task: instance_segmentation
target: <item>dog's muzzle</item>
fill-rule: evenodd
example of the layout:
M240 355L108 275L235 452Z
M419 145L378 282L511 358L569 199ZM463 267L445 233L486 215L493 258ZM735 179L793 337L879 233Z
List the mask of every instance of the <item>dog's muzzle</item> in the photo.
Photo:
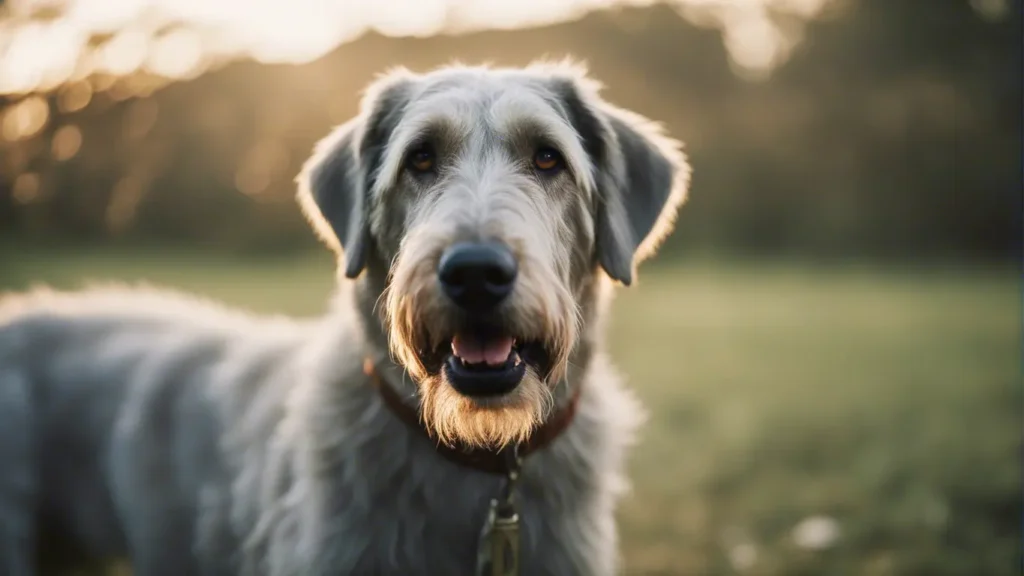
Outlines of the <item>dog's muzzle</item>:
M451 353L446 360L443 368L450 384L460 393L470 396L495 396L509 393L519 384L525 374L526 366L515 336L503 329L497 312L513 291L518 271L516 258L508 247L498 242L466 242L453 245L442 254L437 271L437 276L444 293L463 313L465 320L462 328L451 338Z

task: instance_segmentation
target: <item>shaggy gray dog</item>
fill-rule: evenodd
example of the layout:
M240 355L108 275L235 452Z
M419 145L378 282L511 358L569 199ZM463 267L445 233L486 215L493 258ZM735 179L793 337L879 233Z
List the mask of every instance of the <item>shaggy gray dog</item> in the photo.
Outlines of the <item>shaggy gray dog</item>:
M623 457L643 413L603 353L602 325L614 283L631 284L637 262L652 254L671 228L690 174L678 145L645 119L605 103L580 68L566 63L540 63L519 70L453 66L425 74L394 70L371 85L358 116L321 141L299 177L299 201L314 227L339 256L340 283L330 314L311 322L254 317L186 296L141 289L96 289L69 295L39 291L3 300L0 312L0 575L28 576L89 559L128 557L138 575L457 575L473 573L490 504L513 478L522 575L612 575L619 567L613 508L625 488ZM542 430L548 437L516 466L512 447L530 447ZM505 476L473 461L472 454L506 462Z

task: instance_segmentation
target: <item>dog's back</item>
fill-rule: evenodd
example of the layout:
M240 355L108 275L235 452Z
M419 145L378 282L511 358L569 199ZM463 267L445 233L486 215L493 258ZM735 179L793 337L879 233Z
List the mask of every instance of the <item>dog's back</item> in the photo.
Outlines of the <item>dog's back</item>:
M221 415L214 386L218 371L231 370L230 359L253 341L275 331L253 331L251 319L190 298L151 291L108 289L70 295L42 292L7 298L0 305L0 497L0 573L13 576L32 573L33 556L38 552L40 569L65 559L72 562L132 555L135 565L152 567L144 573L198 573L192 553L200 531L220 528L200 526L201 510L217 505L217 495L203 491L204 486L223 485L225 459L218 455ZM268 351L287 348L287 328L262 346ZM207 543L218 539L205 533Z

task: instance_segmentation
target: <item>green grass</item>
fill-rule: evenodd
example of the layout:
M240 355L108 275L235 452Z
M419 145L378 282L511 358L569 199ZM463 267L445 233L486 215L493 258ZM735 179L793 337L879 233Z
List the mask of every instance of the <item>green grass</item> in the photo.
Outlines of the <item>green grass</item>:
M651 413L630 463L634 489L622 506L620 521L628 574L884 575L1008 575L1021 573L1021 459L1020 298L1015 274L965 270L906 272L782 265L694 262L644 268L639 287L618 294L610 350ZM311 314L321 311L333 281L332 258L320 254L302 258L236 259L185 252L105 251L0 252L0 289L22 289L36 281L62 287L79 287L83 279L147 280L203 293L253 310ZM841 530L833 545L821 550L802 549L793 538L793 527L812 515L832 518Z

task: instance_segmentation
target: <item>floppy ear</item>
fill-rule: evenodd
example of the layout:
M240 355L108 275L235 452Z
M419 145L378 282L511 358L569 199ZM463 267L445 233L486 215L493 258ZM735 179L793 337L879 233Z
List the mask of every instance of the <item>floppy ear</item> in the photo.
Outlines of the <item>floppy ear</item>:
M349 278L355 278L365 269L370 239L367 219L369 208L369 196L390 135L398 123L408 99L410 76L402 71L398 71L371 86L363 98L359 115L336 129L317 144L297 177L299 203L304 213L318 235L328 246L344 257L344 275Z
M626 285L631 285L637 264L653 254L671 231L679 208L685 198L690 170L679 143L664 136L660 127L643 117L610 105L596 96L600 85L577 76L562 85L562 95L570 121L580 136L594 166L597 189L595 213L595 249L597 261L610 277Z

